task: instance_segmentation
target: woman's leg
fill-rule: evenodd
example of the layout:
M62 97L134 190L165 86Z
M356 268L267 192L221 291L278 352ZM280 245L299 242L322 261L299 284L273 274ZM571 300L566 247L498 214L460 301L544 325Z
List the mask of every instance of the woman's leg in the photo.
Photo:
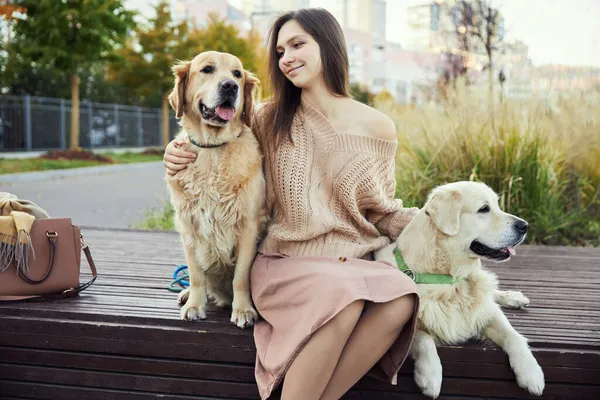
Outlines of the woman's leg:
M386 303L367 303L364 308L364 312L358 321L344 348L331 377L320 399L325 400L337 400L345 393L361 378L366 374L394 343L413 314L415 300L411 294Z
M344 346L355 327L363 311L364 301L360 300L350 304L334 317L315 332L292 363L285 376L281 400L318 400L321 396L332 375Z

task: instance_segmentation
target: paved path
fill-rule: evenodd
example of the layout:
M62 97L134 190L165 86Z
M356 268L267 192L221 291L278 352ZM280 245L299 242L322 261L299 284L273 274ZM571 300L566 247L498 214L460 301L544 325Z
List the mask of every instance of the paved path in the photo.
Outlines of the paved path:
M20 198L29 199L35 202L47 211L51 217L71 217L75 225L122 228L133 227L144 218L145 212L153 208L160 209L168 200L162 162L151 162L135 164L85 168L60 171L48 171L40 173L15 174L6 176L0 175L0 191L13 193Z

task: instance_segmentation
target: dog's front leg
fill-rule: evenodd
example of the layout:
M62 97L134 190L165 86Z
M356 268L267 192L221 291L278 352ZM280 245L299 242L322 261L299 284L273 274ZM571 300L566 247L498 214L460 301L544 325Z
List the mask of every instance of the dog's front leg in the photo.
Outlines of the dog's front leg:
M233 300L232 307L231 322L235 323L238 327L243 328L253 325L258 316L256 310L254 309L250 293L250 270L256 251L256 247L258 231L258 225L256 219L249 217L237 240L238 244L236 258L236 262L233 283Z
M189 288L182 292L179 297L179 300L182 305L180 313L182 319L189 321L206 318L207 292L207 284L205 275L196 258L195 248L191 245L192 238L184 238L183 242L189 276Z
M427 333L421 330L417 330L415 336L413 344L411 348L411 356L414 360L414 378L416 383L419 387L424 395L431 397L435 399L439 396L441 390L442 378L442 366L433 337Z
M519 291L506 291L496 290L494 294L494 300L500 305L504 307L513 308L523 308L528 306L530 302L528 298Z
M529 347L525 338L514 329L500 308L498 307L490 324L484 330L484 335L500 346L508 355L510 364L515 374L518 385L531 393L538 396L542 394L545 384L543 371L534 357Z

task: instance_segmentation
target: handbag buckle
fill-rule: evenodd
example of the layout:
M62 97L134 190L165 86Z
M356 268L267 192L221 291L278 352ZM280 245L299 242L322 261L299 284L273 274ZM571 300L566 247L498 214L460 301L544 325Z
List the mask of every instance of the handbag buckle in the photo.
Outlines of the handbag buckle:
M74 288L71 288L64 290L62 293L63 296L68 297L74 297L77 293L75 289Z
M80 234L80 240L81 248L82 250L88 248L88 244L84 241L82 234Z

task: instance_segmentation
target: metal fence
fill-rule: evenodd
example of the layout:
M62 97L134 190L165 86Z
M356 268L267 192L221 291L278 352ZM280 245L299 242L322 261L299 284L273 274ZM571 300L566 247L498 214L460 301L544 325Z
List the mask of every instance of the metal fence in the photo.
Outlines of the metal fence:
M30 96L12 96L2 95L0 99L0 152L58 149L69 148L71 115L71 100ZM161 128L162 113L160 109L114 104L94 103L80 100L80 129L79 146L83 148L134 147L163 146ZM170 109L169 118L170 138L174 136L178 128L174 114Z

